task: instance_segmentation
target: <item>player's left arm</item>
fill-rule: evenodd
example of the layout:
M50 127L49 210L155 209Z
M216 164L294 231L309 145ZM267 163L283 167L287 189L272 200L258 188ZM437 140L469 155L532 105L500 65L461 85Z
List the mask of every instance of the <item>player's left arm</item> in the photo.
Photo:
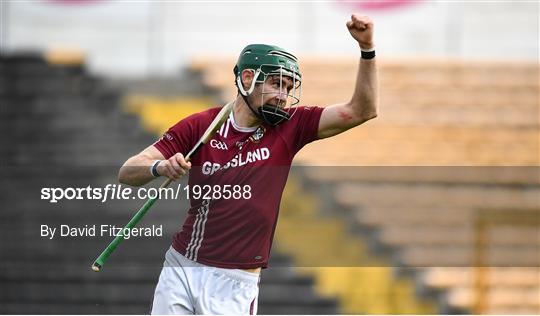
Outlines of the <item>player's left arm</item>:
M361 59L359 65L354 92L350 101L345 103L337 104L326 107L322 112L319 124L318 133L318 138L326 138L336 135L376 117L377 116L378 90L376 58L370 59ZM351 35L358 43L362 50L368 50L374 48L373 35L373 23L370 17L353 14L346 25Z

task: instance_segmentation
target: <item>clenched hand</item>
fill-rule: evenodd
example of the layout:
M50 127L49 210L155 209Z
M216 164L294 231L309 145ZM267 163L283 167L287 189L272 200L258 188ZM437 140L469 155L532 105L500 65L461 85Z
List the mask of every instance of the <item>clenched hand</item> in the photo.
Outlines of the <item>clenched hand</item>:
M373 21L368 16L364 16L357 14L351 14L351 20L347 21L346 25L351 35L359 44L362 49L371 49L374 47L373 38L373 28L374 30Z

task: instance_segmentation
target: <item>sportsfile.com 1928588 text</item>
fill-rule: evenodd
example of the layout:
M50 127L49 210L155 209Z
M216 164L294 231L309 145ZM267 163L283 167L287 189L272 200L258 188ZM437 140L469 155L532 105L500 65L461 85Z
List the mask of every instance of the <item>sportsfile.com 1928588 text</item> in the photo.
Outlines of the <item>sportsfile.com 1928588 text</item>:
M85 187L63 187L45 187L41 189L41 199L46 200L51 203L56 203L62 200L84 200L82 199L96 200L104 204L107 200L148 199L190 199L233 199L237 200L244 199L251 199L252 193L250 185L233 185L229 184L221 185L184 185L178 184L176 188L143 188L145 187L137 188L125 187L120 184L108 184L104 187L92 187L89 185Z

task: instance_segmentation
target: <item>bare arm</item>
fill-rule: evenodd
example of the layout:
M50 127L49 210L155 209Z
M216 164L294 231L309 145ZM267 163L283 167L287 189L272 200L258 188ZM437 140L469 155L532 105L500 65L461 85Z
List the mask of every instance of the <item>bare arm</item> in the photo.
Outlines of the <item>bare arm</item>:
M371 59L360 59L355 88L351 100L348 102L329 106L324 109L320 120L318 134L319 138L331 137L363 123L377 116L378 88L376 58ZM361 49L367 50L374 47L373 40L373 23L369 17L353 14L350 21L347 22L347 27L352 36L358 43Z
M157 160L161 160L157 167L157 174L176 180L180 179L191 167L191 163L186 161L181 153L178 153L166 160L162 153L152 145L151 145L138 154L128 159L120 169L118 175L119 182L130 185L137 186L143 185L154 179L154 177L151 173L150 169L153 163Z

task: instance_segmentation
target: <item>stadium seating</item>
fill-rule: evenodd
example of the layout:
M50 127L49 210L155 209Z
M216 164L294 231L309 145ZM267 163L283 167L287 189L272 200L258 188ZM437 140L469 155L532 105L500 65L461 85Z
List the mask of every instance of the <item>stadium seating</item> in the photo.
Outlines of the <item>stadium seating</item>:
M124 108L126 112L138 115L141 119L141 123L146 130L160 136L170 127L177 123L179 117L186 117L192 114L208 108L211 101L199 98L187 98L165 99L142 95L129 95L124 102Z
M187 113L201 108L207 100L187 97L180 101L169 96L165 99L131 95L124 98L123 94L137 85L132 82L115 82L87 73L82 56L72 53L55 52L44 57L34 52L0 56L0 126L2 139L0 177L4 209L0 214L0 312L6 314L144 314L149 312L154 289L171 236L181 224L187 204L185 200L160 200L141 222L141 226L163 225L163 238L127 240L117 249L100 273L90 271L90 264L110 241L110 237L69 237L49 239L40 235L41 225L115 225L121 228L142 204L141 200L109 200L104 203L97 200L63 200L53 203L41 197L41 188L98 187L116 183L118 167L129 157L150 144L169 126ZM320 298L313 290L313 277L299 275L290 268L290 258L275 253L271 261L279 267L266 272L261 285L259 311L266 314L331 314L337 312L334 299ZM198 85L189 78L184 86Z
M299 266L307 265L310 273L317 276L318 292L338 297L343 311L353 313L434 313L433 301L442 313L490 313L495 314L540 313L540 222L540 141L538 64L518 61L469 61L434 59L411 60L380 58L379 63L380 102L378 119L340 135L308 145L297 155L296 162L307 167L294 167L303 181L291 189L294 193L288 200L286 193L277 235L277 247L292 254ZM324 106L346 101L352 93L358 59L334 56L333 58L299 57L303 76L301 104ZM192 69L199 72L206 85L220 91L224 100L232 99L236 93L231 72L235 58L216 59L202 56L193 60ZM307 210L298 213L302 202ZM287 208L287 200L297 201Z
M439 166L472 165L478 166L511 165L535 165L538 161L538 65L522 62L507 63L493 62L464 62L452 60L428 60L419 61L403 60L385 60L380 63L380 103L379 118L360 129L350 131L331 139L317 142L301 151L297 160L311 165L328 166L373 165ZM302 104L324 106L345 101L351 95L355 77L357 59L345 58L333 58L334 63L329 63L327 58L313 58L301 58L301 68L304 80L302 86ZM232 83L233 77L230 71L235 63L233 58L207 58L203 56L193 60L191 69L201 72L202 79L209 86L222 91L223 100L231 100L237 93ZM378 149L361 151L343 151L338 148L354 146ZM323 149L326 155L316 155ZM396 158L396 148L400 149Z
M289 179L283 198L279 223L276 232L276 247L279 251L290 254L295 258L295 264L299 270L309 275L315 275L317 282L317 289L320 294L330 297L337 297L341 304L341 313L396 314L432 314L436 312L434 304L428 301L419 299L414 294L414 283L406 278L395 278L392 269L385 260L370 253L367 244L360 238L351 234L349 225L329 214L323 218L317 217L317 199L303 189L297 175Z
M276 238L276 245L273 257L273 269L264 272L261 287L260 314L400 313L409 314L473 312L507 314L540 313L539 224L540 213L538 91L538 64L489 62L380 60L381 105L378 119L333 138L313 143L301 151L296 162L312 167L294 167L284 198ZM2 145L1 183L4 203L10 207L0 213L1 261L0 311L4 313L139 313L147 313L162 258L182 215L165 210L185 207L185 202L159 201L159 210L146 216L143 225L164 223L164 237L149 241L125 242L100 274L91 273L88 266L110 239L104 238L45 240L37 235L40 224L124 224L141 201L62 201L55 204L39 199L41 187L84 187L115 183L117 168L125 159L150 143L180 117L211 104L211 100L197 96L160 98L131 93L125 99L113 83L87 73L80 55L56 53L43 58L33 54L0 57L0 90ZM342 101L350 95L355 74L356 59L302 58L304 104L330 104ZM206 86L221 92L224 101L235 96L231 71L233 60L200 59L193 62L192 71L199 74Z

